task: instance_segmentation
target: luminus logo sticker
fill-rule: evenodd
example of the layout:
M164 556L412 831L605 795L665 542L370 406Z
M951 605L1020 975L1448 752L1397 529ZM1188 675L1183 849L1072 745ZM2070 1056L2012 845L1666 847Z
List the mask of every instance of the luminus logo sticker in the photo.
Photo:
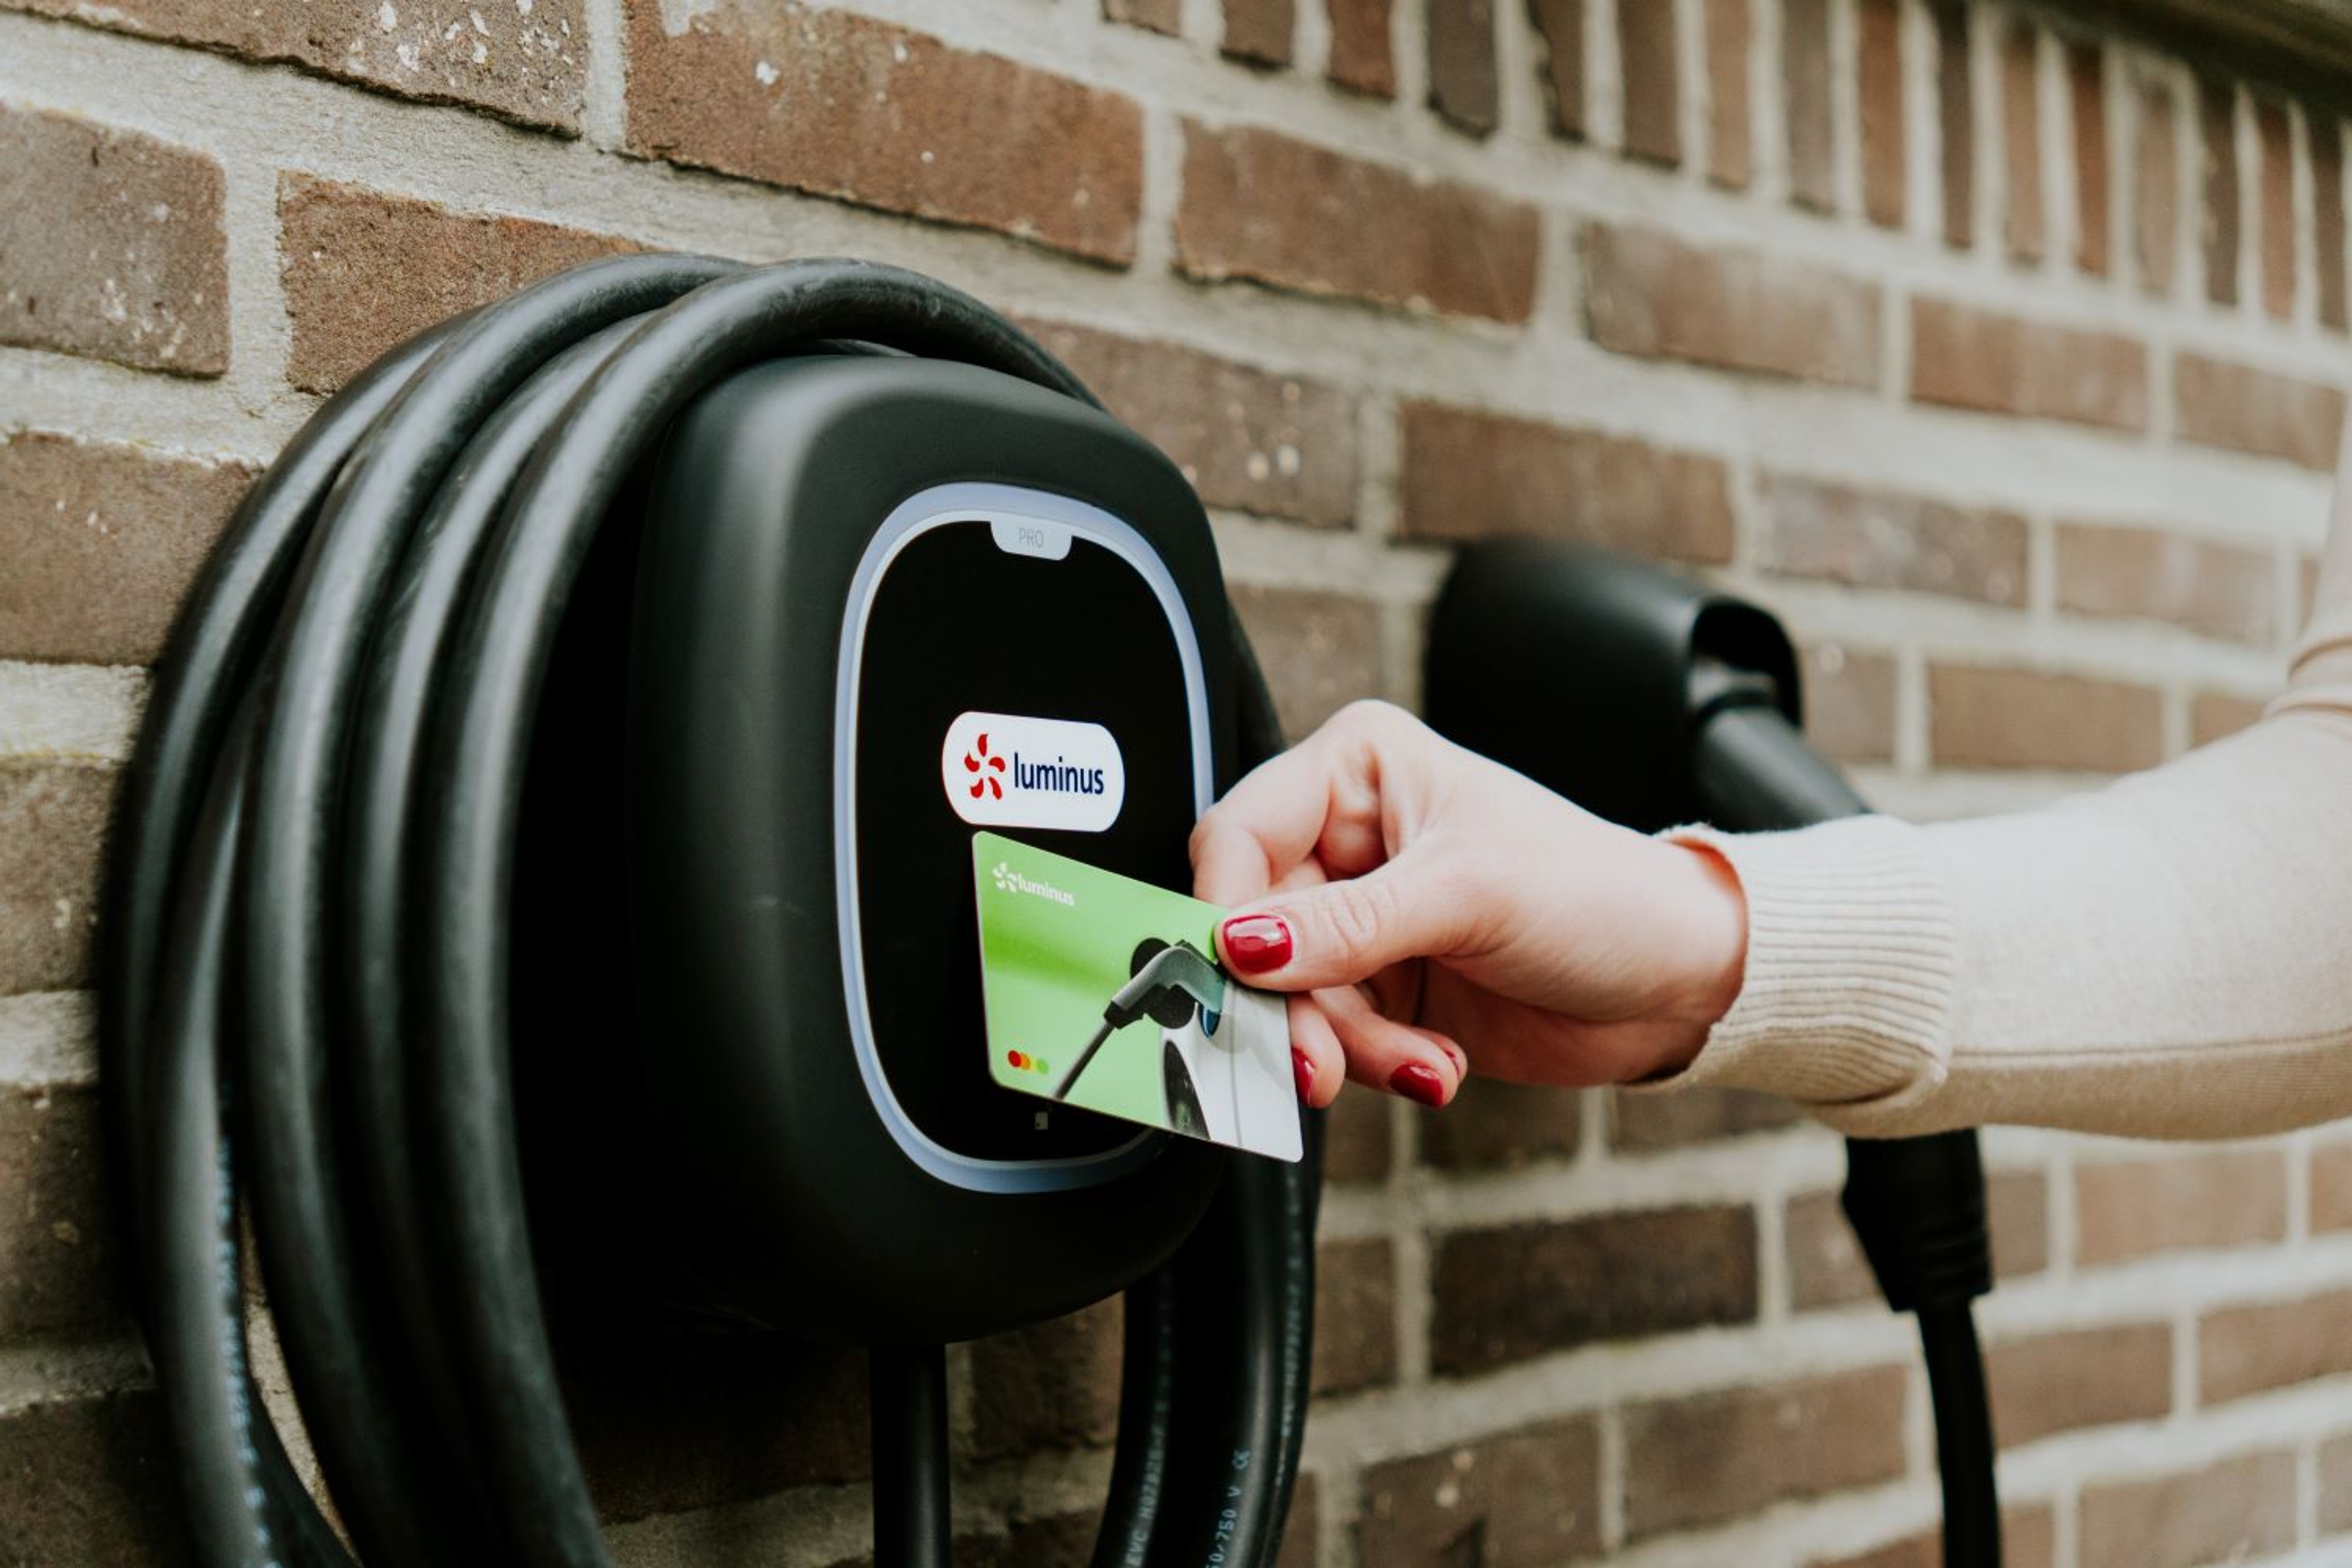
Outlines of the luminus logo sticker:
M982 827L1027 826L1076 832L1101 832L1113 825L1123 807L1125 778L1122 752L1111 731L1100 724L971 710L957 716L942 739L940 762L942 790L961 819Z

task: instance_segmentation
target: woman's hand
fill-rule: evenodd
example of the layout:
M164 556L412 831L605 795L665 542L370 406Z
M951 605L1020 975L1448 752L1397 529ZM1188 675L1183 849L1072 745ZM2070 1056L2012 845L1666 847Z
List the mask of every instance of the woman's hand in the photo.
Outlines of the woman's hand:
M1468 1068L1512 1081L1575 1086L1640 1079L1685 1066L1738 991L1747 942L1745 904L1731 868L1711 851L1643 836L1601 820L1499 764L1453 745L1393 705L1363 701L1343 710L1301 744L1255 770L1202 819L1191 839L1197 896L1234 909L1216 934L1222 960L1250 984L1286 992L1301 1098L1326 1106L1345 1076L1435 1106L1450 1101Z

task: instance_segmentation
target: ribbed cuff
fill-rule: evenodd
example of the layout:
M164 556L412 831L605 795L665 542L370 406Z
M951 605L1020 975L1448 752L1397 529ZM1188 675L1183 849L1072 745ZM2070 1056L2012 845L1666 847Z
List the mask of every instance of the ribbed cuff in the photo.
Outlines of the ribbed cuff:
M1918 828L1889 817L1865 816L1786 833L1727 836L1705 827L1679 827L1661 836L1672 841L1706 847L1725 858L1738 874L1748 909L1748 951L1739 994L1685 1070L1640 1088L1734 1087L1768 1091L1813 1105L1847 1104L1925 1091L1943 1079L1948 1048L1958 943L1948 895L1931 868Z

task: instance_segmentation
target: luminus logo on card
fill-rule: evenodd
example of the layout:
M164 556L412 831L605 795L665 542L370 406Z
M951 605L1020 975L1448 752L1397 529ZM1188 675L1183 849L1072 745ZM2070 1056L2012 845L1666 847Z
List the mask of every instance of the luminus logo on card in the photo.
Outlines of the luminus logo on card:
M1026 826L1079 832L1102 832L1117 820L1124 802L1124 758L1112 733L1101 724L970 710L952 721L943 739L940 760L942 787L950 805L961 820L982 827Z
M1075 907L1075 897L1067 891L1050 884L1030 879L1001 859L992 869L992 875L995 885L1000 891L1013 892L1045 898L1066 906Z

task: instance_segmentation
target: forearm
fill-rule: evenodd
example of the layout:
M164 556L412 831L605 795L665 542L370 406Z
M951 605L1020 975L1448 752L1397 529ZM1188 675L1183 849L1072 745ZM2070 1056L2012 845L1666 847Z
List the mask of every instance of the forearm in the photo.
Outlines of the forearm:
M1844 1131L1895 1135L1982 1122L2027 1122L2151 1136L2218 1138L2352 1115L2352 718L2314 702L2278 713L2248 733L2087 796L2037 811L1920 828L1874 817L1755 838L1708 837L1739 873L1751 906L1749 949L1740 996L1681 1081L1759 1088L1801 1099Z

